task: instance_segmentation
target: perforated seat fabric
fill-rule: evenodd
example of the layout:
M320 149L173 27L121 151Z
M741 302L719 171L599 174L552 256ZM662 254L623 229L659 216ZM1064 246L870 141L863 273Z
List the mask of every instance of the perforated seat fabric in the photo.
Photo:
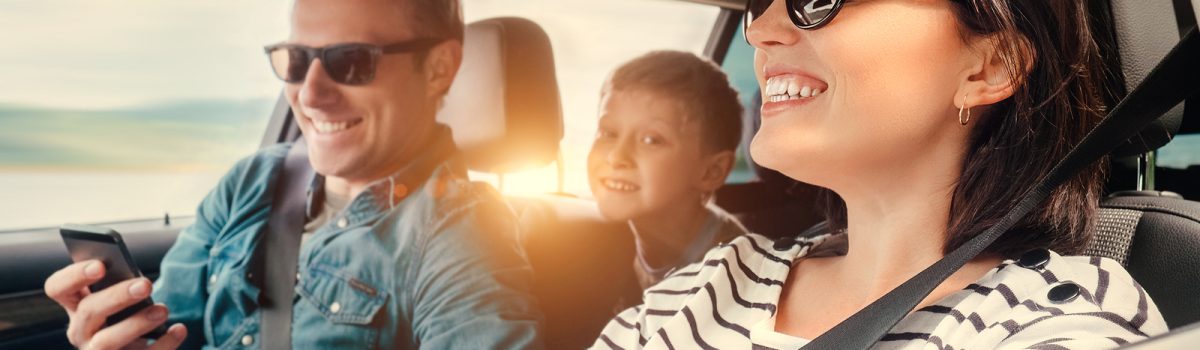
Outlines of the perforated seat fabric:
M1104 200L1101 204L1100 217L1101 222L1088 249L1088 255L1108 257L1122 262L1130 273L1143 287L1156 303L1170 327L1174 328L1200 321L1200 202L1159 195L1154 192L1127 192Z

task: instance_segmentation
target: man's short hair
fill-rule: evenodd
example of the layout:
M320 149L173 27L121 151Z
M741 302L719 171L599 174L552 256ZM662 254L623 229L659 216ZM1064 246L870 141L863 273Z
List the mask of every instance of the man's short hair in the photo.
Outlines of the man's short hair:
M623 64L613 72L604 87L602 93L641 91L648 92L670 100L686 114L688 121L696 120L700 122L703 150L707 152L734 151L740 143L742 124L741 117L743 109L736 90L732 87L725 73L712 61L687 52L663 50L650 52Z
M465 27L459 0L401 0L406 4L413 30L419 36L450 39L462 42L464 38Z

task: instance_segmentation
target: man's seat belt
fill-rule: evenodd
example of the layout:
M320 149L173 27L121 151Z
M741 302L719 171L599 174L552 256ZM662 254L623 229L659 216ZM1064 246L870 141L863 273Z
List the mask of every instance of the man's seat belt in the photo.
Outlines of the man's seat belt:
M1200 35L1194 26L1139 85L1043 178L995 225L948 254L940 260L882 297L807 344L803 349L868 349L884 336L933 290L952 274L984 250L1048 197L1051 191L1090 164L1107 154L1143 129L1147 125L1190 96L1200 94Z
M299 249L304 226L310 214L308 192L315 174L309 163L306 144L303 139L298 139L290 148L284 161L282 170L277 176L267 225L259 240L256 271L261 271L262 276L250 279L260 281L261 331L260 341L262 349L291 349L291 327ZM317 203L312 210L321 208Z

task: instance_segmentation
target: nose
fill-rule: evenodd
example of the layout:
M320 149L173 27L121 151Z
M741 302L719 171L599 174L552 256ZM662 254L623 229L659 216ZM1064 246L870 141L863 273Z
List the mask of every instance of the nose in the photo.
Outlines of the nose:
M788 46L796 43L801 35L801 30L792 23L786 12L786 6L783 0L774 1L763 14L753 20L746 30L745 34L751 45L760 50L781 46Z
M609 150L607 156L607 164L614 169L621 169L632 168L635 164L631 155L632 148L631 146L632 142L623 138L622 140L618 140Z
M321 109L338 104L342 98L337 85L325 71L319 59L314 59L311 63L304 80L301 84L298 98L301 105L306 108Z

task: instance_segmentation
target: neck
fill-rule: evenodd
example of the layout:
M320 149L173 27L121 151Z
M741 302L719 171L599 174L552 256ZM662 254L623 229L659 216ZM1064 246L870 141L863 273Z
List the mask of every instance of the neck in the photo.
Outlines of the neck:
M649 215L645 215L628 221L630 227L638 244L642 251L643 258L651 267L659 268L676 263L695 240L708 215L706 207L700 205L671 207Z
M849 290L862 291L860 297L867 301L876 299L942 258L947 232L952 197L961 169L960 162L945 162L947 155L935 156L931 154L921 159L915 159L903 165L880 171L862 172L881 175L856 177L854 184L843 184L836 191L846 203L847 215L848 253L834 264L840 276L856 276L849 282L857 286Z
M362 175L344 176L336 176L326 175L324 189L327 194L333 194L351 201L372 184L394 175L412 163L423 151L428 149L427 145L433 141L436 129L432 127L425 131L413 133L413 141L394 154L395 156L383 162L372 171L364 171Z

